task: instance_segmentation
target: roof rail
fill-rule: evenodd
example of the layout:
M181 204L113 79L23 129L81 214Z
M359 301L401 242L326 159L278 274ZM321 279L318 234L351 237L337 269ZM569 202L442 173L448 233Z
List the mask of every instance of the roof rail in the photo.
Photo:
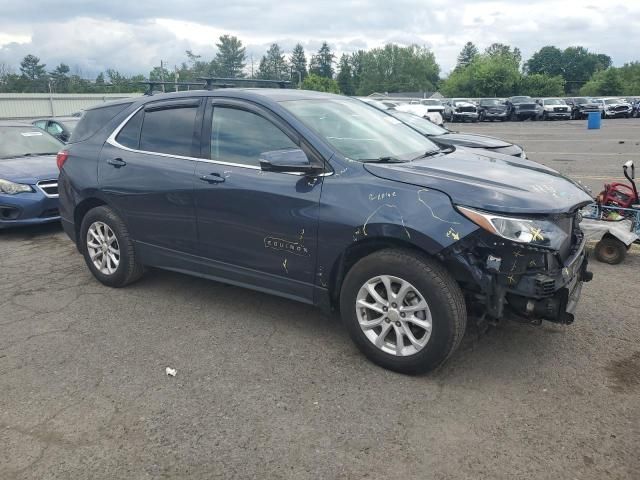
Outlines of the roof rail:
M144 95L149 96L154 95L154 87L159 86L164 86L166 85L179 87L180 86L188 86L186 87L196 86L201 88L205 85L200 82L184 82L164 81L160 81L151 80L147 81L140 81L135 83L141 85L146 85L147 89L145 90Z
M205 89L210 90L217 88L230 88L238 86L237 84L251 84L252 86L266 88L270 87L287 88L292 88L293 86L292 82L283 80L266 80L262 79L240 78L203 77L199 77L195 80L199 80L205 82Z

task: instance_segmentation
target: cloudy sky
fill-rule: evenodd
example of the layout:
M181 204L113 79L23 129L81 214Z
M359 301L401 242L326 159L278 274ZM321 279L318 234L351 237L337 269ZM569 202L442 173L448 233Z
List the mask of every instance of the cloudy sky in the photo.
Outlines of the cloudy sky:
M432 49L445 74L453 67L460 48L469 40L483 48L496 41L520 47L525 59L542 46L551 44L561 47L583 45L593 51L610 55L616 66L640 58L640 0L393 0L268 1L260 0L177 0L172 2L143 0L63 0L59 2L36 0L0 0L0 63L10 64L16 70L22 57L29 53L36 54L50 69L62 61L87 78L110 67L128 73L146 73L162 59L172 66L185 60L184 50L189 49L209 59L215 54L215 42L220 35L226 33L239 36L256 65L270 43L277 41L288 53L296 42L302 43L310 55L325 39L337 53L378 46L389 42L424 45Z

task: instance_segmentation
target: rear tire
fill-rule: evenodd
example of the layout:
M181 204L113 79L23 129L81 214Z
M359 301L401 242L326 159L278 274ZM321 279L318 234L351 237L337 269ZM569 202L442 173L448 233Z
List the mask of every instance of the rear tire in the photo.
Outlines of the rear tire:
M385 368L407 374L423 373L435 369L448 359L460 344L465 331L467 318L464 297L457 283L440 264L426 256L409 250L385 249L374 253L358 261L349 271L344 281L340 294L341 315L351 337L361 351L373 362ZM369 288L374 288L377 296L371 296ZM374 309L364 305L374 305Z
M595 245L595 256L598 261L612 265L618 264L622 262L626 256L627 252L627 247L623 242L615 238L609 237L604 237Z
M96 279L105 285L112 287L123 287L138 280L144 273L143 265L138 262L133 243L126 226L122 220L110 207L100 206L90 210L83 218L80 230L80 249L87 265Z

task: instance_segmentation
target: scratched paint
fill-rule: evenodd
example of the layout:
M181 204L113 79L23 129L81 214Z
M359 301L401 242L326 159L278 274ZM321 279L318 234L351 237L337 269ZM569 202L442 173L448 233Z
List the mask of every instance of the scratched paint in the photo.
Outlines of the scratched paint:
M411 237L410 233L406 227L404 219L399 209L396 205L392 204L383 204L378 207L367 217L362 228L362 232L364 236L367 236L367 232L366 229L369 222L382 208L388 208L396 211L400 219L403 228L409 240Z
M422 189L417 192L418 200L421 203L428 208L433 218L440 221L454 225L458 225L461 223L452 221L446 220L436 215L436 214L432 208L421 198L421 193L423 192L427 192L430 190L426 189Z
M285 258L282 263L282 266L286 274L287 273L288 275L288 260L289 259Z
M391 199L398 196L396 191L391 191L393 192L389 192L369 193L368 197L370 201L378 201Z

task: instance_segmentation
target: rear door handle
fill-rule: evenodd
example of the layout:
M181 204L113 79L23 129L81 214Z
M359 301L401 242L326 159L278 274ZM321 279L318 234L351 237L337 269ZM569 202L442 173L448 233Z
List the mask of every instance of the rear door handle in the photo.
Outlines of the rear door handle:
M115 159L110 159L106 162L109 164L115 167L115 168L119 168L125 166L126 166L126 162L120 158L113 158Z
M215 173L211 173L213 174L206 175L202 175L198 178L203 181L210 183L221 183L225 181L225 178L221 176L222 175Z

